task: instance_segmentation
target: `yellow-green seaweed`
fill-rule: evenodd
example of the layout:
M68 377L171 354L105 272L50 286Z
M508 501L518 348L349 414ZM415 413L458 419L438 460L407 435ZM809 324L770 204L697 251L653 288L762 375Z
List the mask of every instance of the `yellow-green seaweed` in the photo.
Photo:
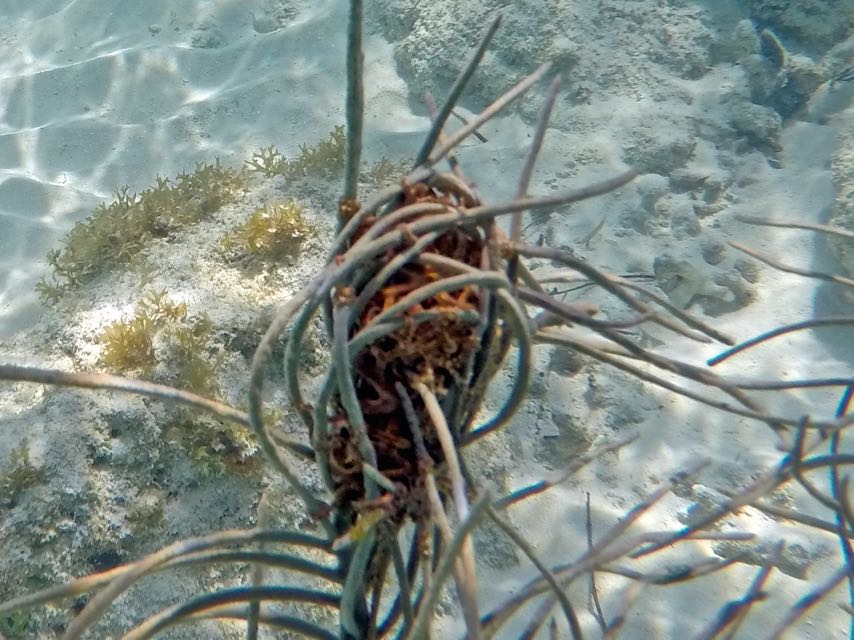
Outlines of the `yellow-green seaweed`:
M329 135L314 146L299 145L300 154L294 160L288 160L273 146L263 148L253 154L252 158L246 162L246 169L259 173L266 177L281 175L290 180L296 180L311 175L330 179L337 178L343 172L346 153L346 137L343 126L336 126Z
M275 258L295 253L303 241L309 236L311 228L303 216L303 209L293 200L267 204L258 208L249 216L248 220L223 238L222 245L227 251L237 251L246 255L264 258Z
M383 156L380 160L376 161L365 170L362 175L362 179L367 186L367 190L374 191L395 184L399 184L401 179L409 173L412 168L414 161L410 159L404 159L394 162Z
M275 146L264 147L253 153L252 158L245 163L246 169L268 178L280 175L291 181L310 176L317 176L329 179L340 178L343 173L346 153L346 134L343 126L335 126L332 132L323 140L313 146L299 145L300 154L294 159L289 161ZM370 190L393 184L409 172L413 165L413 160L405 159L394 162L384 156L363 170L362 179Z
M5 506L14 505L22 491L40 482L43 478L43 472L30 462L28 445L24 444L12 450L9 456L10 467L0 476L0 505Z
M200 221L226 204L233 202L248 189L250 177L247 171L224 167L218 159L212 164L198 162L192 172L179 174L173 179L156 176L156 184L135 195L127 186L116 189L113 202L100 204L89 217L75 224L66 236L63 248L48 251L47 260L52 270L50 281L44 277L36 286L36 291L44 303L49 305L57 303L65 293L93 280L98 274L129 263L138 257L152 238L165 237L177 230Z
M166 360L170 363L175 384L199 393L217 393L216 371L220 361L206 356L210 348L212 325L206 313L189 314L186 303L175 303L168 298L166 291L152 291L138 303L133 317L129 320L112 323L99 336L98 341L104 345L99 364L113 372L123 374L134 370L144 377L150 377L157 365ZM162 335L159 351L155 346L156 335Z
M250 475L262 470L262 461L257 444L251 432L240 425L197 414L191 411L181 410L177 419L171 421L164 431L164 440L184 451L196 469L203 475L221 475L227 471L239 475Z
M158 371L158 376L166 376L165 383L218 399L221 392L216 377L222 364L222 357L214 355L213 326L207 313L191 314L186 304L172 302L165 291L151 291L138 303L133 317L126 321L113 323L104 330L98 340L105 345L99 363L113 372L125 374L132 371L142 377L150 377L158 365L166 363L165 371ZM190 410L180 409L165 427L164 440L185 453L199 470L207 474L220 473L228 469L239 474L257 471L257 447L250 432L242 426L198 415Z

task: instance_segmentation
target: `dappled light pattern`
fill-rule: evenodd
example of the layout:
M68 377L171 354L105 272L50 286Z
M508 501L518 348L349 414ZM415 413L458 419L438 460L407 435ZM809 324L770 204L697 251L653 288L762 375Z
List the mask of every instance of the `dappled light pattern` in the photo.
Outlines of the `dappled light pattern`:
M151 183L155 175L173 175L219 157L227 164L240 165L253 149L273 143L289 155L332 128L334 120L317 115L338 102L336 77L343 78L341 32L327 29L331 3L318 3L295 14L282 15L277 30L258 34L249 11L240 3L213 4L197 1L170 4L125 2L111 4L107 11L95 0L70 2L39 1L7 10L0 6L0 310L0 335L8 335L41 314L32 287L46 271L45 255L73 225L124 184L134 193ZM306 51L297 40L288 37L287 27L295 21L327 44L323 50Z

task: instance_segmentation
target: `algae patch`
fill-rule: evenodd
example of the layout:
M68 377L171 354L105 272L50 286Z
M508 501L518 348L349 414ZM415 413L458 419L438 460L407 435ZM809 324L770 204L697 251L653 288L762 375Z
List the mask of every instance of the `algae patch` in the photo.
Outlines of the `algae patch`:
M301 244L310 234L311 228L303 216L303 209L294 200L266 204L258 208L250 215L248 220L223 238L221 246L228 251L234 251L250 256L262 258L276 258L295 253Z
M212 322L206 313L191 313L185 303L177 303L169 299L166 291L151 291L137 303L134 315L128 320L112 323L101 334L97 340L104 346L98 364L113 372L123 374L132 372L144 378L155 378L159 381L209 397L220 399L221 393L218 377L221 373L223 357L222 348L214 339ZM242 426L219 420L185 409L179 409L164 422L164 444L185 452L200 472L208 476L229 469L234 472L252 472L258 470L257 447L249 431Z
M290 182L309 177L318 177L326 179L338 179L343 175L346 153L346 137L343 126L335 126L326 138L313 146L299 145L300 152L296 158L289 160L273 145L255 151L250 160L245 161L245 169L269 179L281 175ZM374 190L394 183L411 170L414 160L404 159L395 162L384 156L378 160L364 168L360 176L368 190Z
M116 189L113 202L99 205L89 217L75 224L64 240L64 248L48 251L47 260L53 271L49 282L45 277L35 287L42 302L49 305L56 304L66 293L94 280L98 275L118 267L130 264L139 257L151 239L166 236L180 229L199 222L225 205L235 202L249 187L250 177L246 171L223 166L218 159L212 164L198 162L192 172L178 174L175 179L156 177L156 184L135 195L127 186Z
M121 374L136 371L146 378L150 377L161 362L170 362L176 384L198 393L214 393L218 390L215 378L218 361L207 358L206 353L214 348L211 338L212 325L206 313L189 314L186 303L175 303L168 298L166 291L151 291L137 304L135 314L128 320L113 323L105 328L97 340L104 346L99 363L112 372Z
M0 475L0 506L7 507L14 506L23 491L42 481L43 477L42 471L31 463L29 456L29 450L25 444L11 451L9 458L9 467L6 472Z
M343 172L346 153L346 137L343 126L335 126L329 136L314 146L299 145L300 152L296 159L288 160L273 146L263 148L253 154L252 158L246 162L246 169L258 173L268 178L280 175L291 181L310 176L332 179L337 177Z

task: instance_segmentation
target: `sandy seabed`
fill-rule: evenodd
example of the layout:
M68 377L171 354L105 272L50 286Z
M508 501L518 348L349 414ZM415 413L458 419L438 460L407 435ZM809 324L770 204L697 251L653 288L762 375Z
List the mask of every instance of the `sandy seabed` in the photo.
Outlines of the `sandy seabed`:
M100 355L97 337L109 323L129 316L144 290L161 290L208 314L221 332L237 335L298 289L320 268L332 227L330 184L259 179L251 194L201 226L150 248L147 283L131 272L102 278L75 295L75 308L44 309L32 290L47 270L43 255L120 184L135 191L215 157L236 166L270 143L291 158L343 122L343 0L244 2L34 1L0 6L0 360L72 369L94 368ZM725 244L732 239L806 268L841 272L852 255L805 231L746 226L737 215L827 223L854 189L854 159L844 153L854 140L854 81L830 81L854 60L854 12L818 13L811 23L794 10L770 15L760 2L671 2L614 0L548 3L531 0L505 7L505 23L460 110L473 113L544 59L555 59L565 83L531 191L543 194L637 166L643 175L619 192L529 221L526 240L568 249L613 272L648 274L674 304L689 308L739 340L792 321L851 313L854 304L841 288L757 265ZM253 523L262 478L200 476L193 464L168 462L158 447L158 410L139 400L9 384L0 388L0 475L13 452L24 446L44 479L12 507L0 506L0 597L19 593L23 577L53 582L93 570L113 558L127 560L183 536ZM544 559L574 558L585 549L585 498L591 494L593 531L605 531L630 507L701 456L711 461L691 489L666 499L637 523L641 530L673 529L780 459L776 438L766 426L712 411L597 364L540 348L530 400L507 430L472 455L480 476L504 491L538 479L593 445L632 429L643 434L637 444L595 462L570 481L510 514ZM485 3L395 1L367 7L367 158L411 158L427 126L420 97L427 89L441 96L487 21ZM787 541L785 568L768 583L769 603L756 607L739 637L762 637L776 618L840 563L836 539L746 509L721 527L754 532L758 539L748 547L701 544L671 558L675 566L701 552L730 555L749 548L757 558L782 537ZM686 638L705 627L724 603L745 591L757 568L744 562L721 574L677 588L646 587L631 611L622 638ZM250 275L218 259L215 240L265 200L298 198L318 233L296 260ZM851 375L854 350L851 328L791 334L723 365L721 372L772 380ZM540 91L480 130L486 142L466 142L458 155L466 172L490 202L512 195L542 96ZM136 588L100 629L104 637L176 597L230 578L179 574ZM533 574L526 560L488 531L478 538L483 602L493 604ZM846 638L850 616L836 605L848 601L842 587L790 633L799 638ZM768 407L788 415L832 416L840 392L823 390L772 396ZM652 332L638 337L685 361L701 363L721 349ZM234 341L222 385L227 399L239 401L247 365ZM605 615L619 610L626 596L624 579L600 574L598 583ZM24 637L45 637L64 612L33 613ZM829 517L794 488L774 496L780 503L813 515ZM284 490L272 496L282 524L299 525L304 520ZM131 505L152 502L161 518L149 528L130 524ZM236 626L174 631L173 638L233 637ZM509 385L509 372L497 378L487 412ZM596 621L584 610L581 624L595 636ZM586 602L586 584L570 592L576 602Z

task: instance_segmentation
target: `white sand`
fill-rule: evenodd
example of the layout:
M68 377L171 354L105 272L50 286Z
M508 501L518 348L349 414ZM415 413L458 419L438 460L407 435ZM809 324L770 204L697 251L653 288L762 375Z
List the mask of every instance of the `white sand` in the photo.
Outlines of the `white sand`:
M343 120L343 0L250 3L87 0L63 3L42 0L0 9L0 338L0 359L72 367L92 365L98 355L93 336L140 298L134 277L121 277L82 293L85 307L66 328L61 316L41 309L32 286L46 271L43 254L119 184L136 190L214 156L237 166L259 147L274 144L287 156L319 140ZM667 227L653 228L656 210L669 220L688 202L658 176L646 176L618 193L552 216L550 224L532 227L528 240L543 234L552 246L565 245L610 270L651 273L654 259L666 253L691 263L699 274L695 290L727 298L733 294L711 281L723 272L703 262L699 246L705 241L733 239L807 268L834 268L821 240L806 232L749 227L734 220L736 213L823 223L834 196L829 167L839 129L854 117L850 102L842 102L821 123L793 119L781 134L780 168L771 167L761 150L716 147L729 112L720 95L744 83L743 72L734 62L720 62L696 80L685 80L674 72L665 83L646 55L579 28L582 63L604 74L590 80L594 97L588 105L559 105L532 191L539 193L612 173L626 165L626 147L645 150L644 139L697 142L688 170L728 184L723 211L701 220L697 236L680 236ZM639 523L639 530L676 529L692 501L744 482L780 458L776 440L766 426L720 414L589 363L575 376L559 375L542 352L532 399L503 436L483 444L487 452L474 455L483 474L505 490L541 478L580 446L634 429L644 436L625 451L597 462L572 481L510 514L543 558L557 562L584 552L584 493L592 494L594 533L599 536L633 505L699 456L711 460L691 495L668 498ZM135 495L122 474L91 468L87 424L66 425L72 415L100 416L109 402L116 412L153 419L148 408L128 400L47 392L19 385L0 389L0 471L13 449L27 442L35 463L53 475L47 485L69 487L69 500L89 499L107 512L88 516L91 525L66 549L60 525L39 523L39 535L54 531L58 549L39 548L39 566L55 580L75 550L85 557L92 542L129 535L121 521L126 507L109 499L115 491ZM247 284L216 263L190 232L180 255L163 246L153 254L170 264L151 282L210 312L214 320L250 323L260 307L282 301L319 267L325 235L306 249L298 264ZM743 594L757 567L739 564L722 575L672 590L647 587L631 611L624 638L684 638L704 627L727 600ZM375 32L367 38L367 150L369 158L412 156L426 123L409 108L417 100L396 70L393 47ZM715 320L721 331L742 339L784 323L851 311L851 305L830 286L763 268L749 304L728 311ZM756 608L740 637L763 637L773 619L841 563L835 538L788 526L748 509L723 527L754 532L766 546L782 537L802 548L808 581L775 573L768 585L770 602ZM797 333L739 357L720 371L760 378L803 378L851 374L851 330L832 333ZM257 486L235 480L194 487L191 470L175 472L183 483L167 509L169 526L146 539L147 549L191 533L252 522ZM517 112L485 125L486 144L468 144L459 154L465 168L490 202L511 195L532 129ZM517 564L489 535L481 539L484 608L532 573L522 556ZM834 605L847 601L841 589L791 637L846 638L848 616ZM818 390L772 397L768 406L787 415L831 416L838 393ZM168 602L177 584L165 581L135 595L140 601L107 621L124 625L150 603ZM670 338L661 351L699 365L719 348ZM0 545L31 518L40 517L37 503L0 512ZM254 204L288 193L286 184L263 184L242 209L227 210L222 221L203 228L213 234ZM627 593L622 578L598 577L606 617L616 615ZM571 592L585 628L596 636L594 619L586 612L586 580ZM794 489L781 497L800 510L829 517ZM668 23L678 45L680 24L696 26L691 7ZM585 248L578 242L607 214L606 224ZM670 568L708 545L669 555ZM501 31L496 46L507 48L519 32ZM730 28L742 16L734 9L717 17ZM26 558L5 561L4 576L14 575ZM586 19L594 20L595 3L576 3ZM656 3L649 0L625 4L651 12ZM629 30L658 30L662 25L643 21ZM311 219L323 229L324 211L310 210ZM528 72L535 61L521 60L514 73ZM77 526L87 515L63 515ZM613 91L600 92L613 71ZM245 364L235 363L235 389ZM496 381L495 402L508 380ZM649 195L659 209L642 210ZM528 117L540 103L525 102ZM727 269L738 256L727 249ZM614 23L614 41L626 26ZM444 64L428 55L423 65Z

